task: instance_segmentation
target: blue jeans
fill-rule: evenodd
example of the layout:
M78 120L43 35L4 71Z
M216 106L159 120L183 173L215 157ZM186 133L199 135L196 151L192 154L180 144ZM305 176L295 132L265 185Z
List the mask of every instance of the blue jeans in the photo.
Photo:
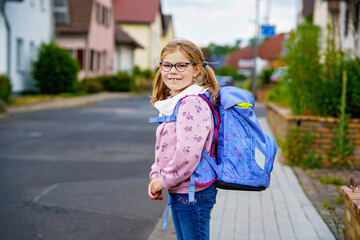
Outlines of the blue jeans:
M189 198L188 194L182 194L170 193L171 199L171 206L172 216L176 232L177 240L208 240L210 237L210 213L216 201L217 190L214 183L212 185L205 189L201 191L195 193L195 200L193 203L189 203Z

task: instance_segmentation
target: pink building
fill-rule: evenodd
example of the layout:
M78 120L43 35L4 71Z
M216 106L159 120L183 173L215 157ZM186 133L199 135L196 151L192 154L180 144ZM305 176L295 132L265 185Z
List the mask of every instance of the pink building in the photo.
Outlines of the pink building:
M78 61L81 68L79 75L79 79L86 77L92 77L102 75L113 74L115 41L114 40L115 29L112 0L65 0L63 1L56 1L58 5L55 4L54 9L56 25L56 43L60 46L70 50Z

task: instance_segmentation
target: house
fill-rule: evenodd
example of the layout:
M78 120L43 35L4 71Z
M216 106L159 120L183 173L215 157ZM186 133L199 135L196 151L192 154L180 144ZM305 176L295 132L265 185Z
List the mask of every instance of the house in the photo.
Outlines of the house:
M162 48L169 42L173 39L175 34L174 33L174 29L172 20L172 16L170 15L162 15L163 31L163 33L161 42L161 48Z
M284 66L286 64L280 59L284 55L284 51L283 44L287 39L289 35L282 33L267 39L258 46L258 55L256 59L256 65L257 73L260 73L261 69L265 67L265 66L276 67ZM248 46L246 47L237 49L226 57L225 64L227 66L232 66L237 68L246 76L250 76L254 68L254 60L255 48L252 46Z
M114 0L114 14L116 23L132 38L144 48L135 48L134 57L135 66L136 65L143 69L155 69L158 65L160 52L162 48L168 40L173 38L174 32L171 17L162 15L161 8L161 4L160 0L134 0L130 1L126 0Z
M36 53L41 44L50 42L53 35L53 26L52 1L42 0L22 0L14 1L0 0L0 48L2 52L0 56L0 74L6 74L10 77L12 85L12 89L14 93L21 93L25 91L31 91L35 90L34 83L31 73L31 60L36 59ZM34 29L36 26L36 32Z
M115 25L113 19L114 14L112 0L58 0L54 2L54 12L56 27L56 38L55 40L58 45L71 51L74 57L78 60L81 70L78 77L81 79L85 77L93 77L101 75L114 74L115 31Z
M306 17L313 21L314 24L320 26L321 30L321 46L323 51L326 47L326 41L328 32L327 28L328 24L332 29L331 33L337 48L350 52L355 56L360 57L360 43L359 32L360 4L358 0L340 1L305 0L299 1L298 24L301 24Z
M115 72L119 72L119 71L131 73L134 67L134 50L137 48L141 48L143 47L139 44L125 32L122 30L120 26L115 26L115 43L116 45L114 55L114 68Z

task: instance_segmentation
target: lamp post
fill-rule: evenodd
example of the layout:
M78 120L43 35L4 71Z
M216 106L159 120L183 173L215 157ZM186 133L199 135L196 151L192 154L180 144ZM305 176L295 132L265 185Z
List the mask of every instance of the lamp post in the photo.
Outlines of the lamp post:
M261 0L256 0L256 8L255 12L256 16L255 21L255 45L253 49L253 62L252 81L252 91L255 98L256 100L257 82L257 78L256 67L257 69L256 59L258 55L258 44L259 22L259 1Z

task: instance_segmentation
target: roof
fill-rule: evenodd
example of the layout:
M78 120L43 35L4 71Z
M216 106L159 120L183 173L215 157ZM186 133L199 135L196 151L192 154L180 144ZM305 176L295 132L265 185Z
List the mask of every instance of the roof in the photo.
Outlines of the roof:
M271 37L267 39L259 46L258 51L258 55L261 59L271 61L278 60L281 55L284 40L286 35L284 32L273 37ZM248 47L238 49L236 50L232 53L227 56L226 61L226 65L237 67L238 67L238 64L239 60L249 60L253 59L254 50L254 46L246 46Z
M285 33L282 33L270 38L269 38L260 45L259 50L259 55L261 59L272 61L279 59L282 49L285 36Z
M247 60L253 59L253 55L254 47L250 46L246 46L248 47L238 49L233 52L226 57L225 65L233 66L234 67L238 67L238 63L240 59Z
M170 15L162 15L163 29L163 34L166 34L171 21L172 21L172 16Z
M114 0L113 5L114 3L114 14L116 22L137 23L149 23L154 22L156 18L156 15L159 11L161 14L161 9L160 0Z
M70 17L70 24L66 25L57 25L55 30L61 33L87 33L89 30L93 0L68 0L69 13Z
M115 40L116 44L127 44L131 45L135 47L144 48L139 44L125 32L118 26L116 26L115 33Z

